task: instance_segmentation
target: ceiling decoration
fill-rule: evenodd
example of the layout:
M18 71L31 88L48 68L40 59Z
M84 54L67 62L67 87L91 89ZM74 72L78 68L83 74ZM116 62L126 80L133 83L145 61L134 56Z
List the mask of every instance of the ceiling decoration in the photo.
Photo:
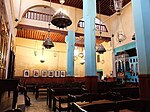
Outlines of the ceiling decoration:
M110 16L111 15L115 13L115 11L111 9L110 3L113 3L113 0L101 0L101 5L100 3L101 10L101 14ZM83 4L82 0L66 0L64 4L65 5L74 7L78 8L83 9ZM123 0L123 6L124 6L132 0ZM51 0L51 2L60 4L59 0ZM100 0L96 0L97 2L97 11L99 14L98 8L98 4L99 6L98 1ZM50 1L48 0L43 0L46 1Z

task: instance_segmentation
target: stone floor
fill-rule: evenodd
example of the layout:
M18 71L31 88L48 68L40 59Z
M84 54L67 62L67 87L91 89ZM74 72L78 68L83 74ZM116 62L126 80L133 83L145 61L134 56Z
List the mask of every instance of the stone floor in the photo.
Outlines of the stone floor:
M46 97L41 97L37 100L36 101L35 96L32 92L30 93L29 91L28 96L29 96L31 101L31 104L28 108L27 106L25 110L27 110L24 112L54 112L50 109L49 109L47 104L46 103Z

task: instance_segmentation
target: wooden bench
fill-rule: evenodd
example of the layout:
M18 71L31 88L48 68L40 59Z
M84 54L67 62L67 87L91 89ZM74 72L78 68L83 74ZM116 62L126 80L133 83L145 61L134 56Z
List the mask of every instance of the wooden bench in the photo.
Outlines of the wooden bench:
M115 102L107 101L107 100L103 102L102 100L96 101L94 101L90 103L85 104L83 103L84 104L80 103L81 104L77 103L73 103L73 108L72 112L105 112L109 111L118 112L123 112L121 111L126 112L124 111L129 112L149 112L144 109L146 108L145 105L144 106L143 101L138 99L133 99L131 100L124 100Z
M48 94L47 95L48 92L49 84L38 84L40 85L36 85L35 90L35 98L36 100L40 97L38 96L47 96ZM48 99L47 98L47 100L48 100Z
M49 89L48 94L49 94L48 97L49 101L48 104L50 109L52 106L52 99L53 101L53 102L57 102L58 100L58 103L60 98L58 97L64 97L62 98L66 97L66 99L68 94L80 95L84 93L85 93L89 92L85 89L83 88L79 88L73 87L75 88L57 88ZM56 110L55 107L56 109L55 103L53 103L53 109Z
M82 101L92 102L92 100L98 100L99 99L98 94L86 93L82 93L84 94L76 95L72 95L68 94L67 96L55 96L53 100L53 108L54 112L56 112L57 109L59 112L64 111L70 111L72 107L71 104L73 102L78 102L76 101L84 102Z
M83 110L82 109L88 112L102 112L113 111L114 112L116 109L116 103L114 101L104 100L96 100L98 101L86 102L87 103L83 102L77 102L72 104L73 108L72 107L72 112L78 112L77 109Z
M119 87L111 89L112 92L116 92L121 94L121 95L126 97L135 98L133 99L139 98L139 88L137 87L131 87L133 88L129 87Z

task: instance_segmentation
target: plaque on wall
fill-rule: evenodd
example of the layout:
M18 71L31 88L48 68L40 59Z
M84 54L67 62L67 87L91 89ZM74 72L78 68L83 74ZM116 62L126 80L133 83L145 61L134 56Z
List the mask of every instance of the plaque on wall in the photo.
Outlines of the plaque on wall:
M43 70L41 71L42 77L47 77L48 75L48 71L47 70Z
M34 69L36 70L33 70L33 77L39 77L40 75L40 71L38 69Z
M55 73L55 71L51 70L49 70L48 73L48 77L54 77Z
M30 72L29 69L25 69L24 71L23 69L23 76L25 77L29 77L30 76Z
M66 71L64 70L62 71L61 72L61 77L65 77L66 75Z
M60 77L60 75L61 71L57 70L55 72L55 77Z

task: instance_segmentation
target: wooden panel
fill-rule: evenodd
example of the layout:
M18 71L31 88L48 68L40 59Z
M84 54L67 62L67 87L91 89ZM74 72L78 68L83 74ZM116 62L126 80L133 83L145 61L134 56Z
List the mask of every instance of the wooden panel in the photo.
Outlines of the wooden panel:
M61 84L65 83L78 82L85 82L85 77L57 77L59 78L55 77L51 78L52 77L23 77L17 76L14 78L19 79L20 79L20 82L22 85L26 83L32 83L36 84L41 83L41 84L44 83L48 83L55 84L56 83Z
M139 83L140 95L140 99L145 100L149 100L150 102L150 74L142 74L140 75L139 76Z

